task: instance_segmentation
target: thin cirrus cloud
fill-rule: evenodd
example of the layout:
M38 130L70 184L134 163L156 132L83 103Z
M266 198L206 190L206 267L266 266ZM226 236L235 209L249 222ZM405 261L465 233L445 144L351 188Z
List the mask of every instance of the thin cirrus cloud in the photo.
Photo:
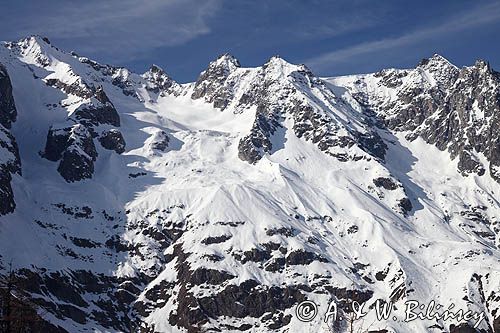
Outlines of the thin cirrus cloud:
M208 0L203 2L196 0L148 0L144 1L126 0L120 0L102 1L92 0L84 1L59 3L51 8L51 15L43 15L35 16L21 26L17 25L17 34L24 35L35 33L46 35L63 42L70 41L73 45L78 44L79 51L95 54L111 55L115 59L130 60L140 56L155 48L178 45L210 32L208 21L219 11L221 0Z
M494 22L500 19L500 3L496 2L480 7L461 15L451 17L441 24L424 28L393 38L386 38L378 40L366 42L345 48L322 54L304 61L304 63L317 70L327 70L338 64L358 58L365 57L370 54L381 53L387 51L391 51L402 47L409 46L444 35L462 31L482 25Z
M338 20L334 22L327 25L319 25L315 24L306 28L302 27L298 31L294 31L294 34L298 37L304 39L316 39L329 38L344 35L347 33L358 31L364 29L375 26L378 22L374 19L370 17L359 18L358 16L354 16L348 20L346 19L342 20Z

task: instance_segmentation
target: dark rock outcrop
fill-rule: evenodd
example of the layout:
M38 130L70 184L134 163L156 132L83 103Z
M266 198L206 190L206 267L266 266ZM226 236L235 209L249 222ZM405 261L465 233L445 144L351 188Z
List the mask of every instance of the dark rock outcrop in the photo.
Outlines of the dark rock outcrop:
M0 149L8 151L4 158L5 159L0 159L0 215L2 215L13 212L16 206L13 192L11 184L13 174L21 175L21 162L17 144L15 139L9 131L0 124Z
M500 73L493 70L487 62L479 60L472 66L459 69L438 54L428 59L424 59L414 70L385 70L375 74L380 80L378 84L394 90L396 98L390 99L363 91L362 81L356 83L361 92L352 93L356 99L370 111L374 111L389 129L399 131L411 131L406 138L413 140L420 136L428 143L432 144L441 150L448 150L452 159L458 158L458 169L465 175L472 174L483 175L488 170L491 177L500 182ZM489 165L485 167L480 160L480 154L485 156Z
M312 252L304 250L295 250L291 252L290 252L286 258L286 263L289 265L307 265L315 261L324 262L328 262L328 260L322 257L322 256Z
M276 287L278 286L269 287L261 285L256 280L247 280L238 285L229 285L219 293L209 296L200 298L196 298L192 296L179 299L179 304L177 313L170 315L169 322L174 325L186 328L190 332L196 332L207 322L209 318L227 317L240 318L248 317L259 318L268 313L277 314L292 307L306 298L297 286ZM289 320L280 320L279 314L276 320L272 320L271 325L275 325L276 328L286 325ZM271 320L272 318L261 318L264 320Z
M153 64L147 72L143 74L144 79L145 79L151 84L146 86L146 89L155 93L159 93L163 95L173 93L175 93L178 87L178 85L170 76L166 74L164 70L158 66Z
M4 126L5 128L10 129L11 123L15 121L17 116L17 111L15 106L14 99L12 93L12 87L11 83L10 78L5 67L0 63L0 124Z
M94 162L97 158L97 154L93 139L90 133L84 125L77 124L70 127L58 129L51 128L48 133L46 145L43 156L52 161L56 161L60 160L58 171L67 182L72 182L90 178L92 177L94 170Z
M64 151L63 156L57 169L63 178L68 182L73 182L92 178L94 170L94 160L86 156L81 154L76 150Z
M96 126L102 124L107 124L119 127L120 125L120 118L114 106L109 99L102 88L103 87L98 87L94 95L95 99L89 103L83 104L75 110L74 117L82 123L88 126Z
M284 131L283 121L288 118L293 119L293 130L296 136L316 144L319 149L341 161L356 160L363 158L363 151L383 161L387 147L377 133L369 130L367 125L366 131L361 132L344 122L335 115L337 107L347 107L336 102L336 96L321 79L317 78L305 65L293 65L276 56L271 58L266 64L254 71L239 69L239 62L227 53L211 63L198 79L194 86L191 99L203 98L217 108L224 110L231 105L234 113L243 112L251 108L256 108L255 120L248 134L241 138L238 148L238 155L241 160L254 164L266 154L272 154L277 147L273 147L273 141L282 146L283 137L280 131ZM356 146L360 149L349 152L343 151ZM319 100L330 101L325 103ZM242 80L246 83L241 85ZM277 134L281 135L273 138Z
M2 166L0 166L0 216L6 214L11 213L15 210L16 204L15 204L13 191L11 186L11 182L12 178L11 173Z
M0 215L7 214L13 212L16 206L13 190L11 184L13 174L21 174L21 163L17 144L15 139L9 130L12 124L16 120L17 114L17 110L13 98L11 81L6 69L1 63L0 65L0 149L3 153L0 158Z
M268 250L253 248L253 249L246 251L245 251L241 254L235 254L236 259L240 261L243 265L247 262L257 262L255 263L263 262L270 259L271 257L271 252Z
M46 83L65 92L82 98L84 101L67 120L67 126L57 128L51 127L47 135L47 140L43 156L49 160L60 162L57 170L68 183L92 178L94 171L94 166L97 156L94 140L98 135L95 127L102 125L120 126L120 118L114 106L101 86L95 88L85 83L82 78L78 78L73 84L68 85L56 79L48 79ZM113 150L119 154L125 152L125 142L121 132L116 129L104 130L98 139L105 149Z
M231 239L233 237L230 235L223 235L219 236L210 236L202 240L201 243L202 243L206 245L223 243L224 242L227 240Z
M151 147L152 149L160 151L165 152L169 146L170 140L170 139L168 135L165 131L162 130L155 133L152 140Z
M50 86L61 90L68 94L74 95L86 99L91 98L94 94L93 88L86 83L83 79L79 78L70 84L65 83L57 79L47 79L46 84Z
M404 215L406 216L413 208L411 201L407 198L406 197L399 200L398 205L401 209Z
M378 187L382 187L387 190L396 190L399 186L395 181L390 178L384 177L379 177L375 179L373 179L373 181L374 185Z
M44 270L34 270L22 269L15 272L15 290L30 296L31 302L61 320L70 319L81 324L93 325L94 321L109 329L122 331L126 331L132 326L131 319L128 314L132 301L137 297L138 289L134 286L139 283L139 279L121 280L115 277L98 274L84 270L67 270L63 272L52 272ZM83 293L96 296L92 301L83 297ZM50 297L53 302L47 302L46 297ZM46 330L52 332L60 332L56 330ZM39 332L47 332L43 330Z
M360 133L356 135L360 148L372 156L384 162L386 152L388 148L387 145L379 135L374 131L370 131L366 133Z
M104 148L109 150L113 150L117 153L120 154L124 152L125 150L125 145L126 147L125 141L121 132L115 129L109 129L111 130L104 131L99 138L99 141Z
M271 152L272 144L269 137L281 126L277 117L271 117L269 120L269 115L266 116L262 111L265 107L265 105L259 105L255 121L250 133L250 134L241 139L238 146L238 155L241 160L246 161L253 164L262 158L263 154Z
M227 54L224 54L209 64L208 68L203 72L200 75L195 84L191 98L194 99L204 98L207 103L212 103L214 107L224 109L230 102L233 96L233 86L236 82L227 82L230 73L240 66L238 60L231 55Z

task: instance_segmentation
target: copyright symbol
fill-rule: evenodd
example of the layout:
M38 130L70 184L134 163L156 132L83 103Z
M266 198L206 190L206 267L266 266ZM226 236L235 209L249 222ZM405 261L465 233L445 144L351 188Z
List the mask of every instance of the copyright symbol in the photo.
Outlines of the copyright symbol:
M305 300L307 301L303 301L297 305L296 310L296 315L299 320L303 322L309 322L313 320L316 316L318 312L318 310L317 306L314 302Z

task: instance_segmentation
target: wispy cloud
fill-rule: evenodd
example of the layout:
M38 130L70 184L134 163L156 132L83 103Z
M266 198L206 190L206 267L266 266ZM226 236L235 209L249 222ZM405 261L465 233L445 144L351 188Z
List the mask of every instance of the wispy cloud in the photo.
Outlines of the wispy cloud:
M118 58L129 59L159 47L178 45L210 32L210 28L207 22L219 9L221 0L209 0L205 1L191 0L146 0L142 1L130 0L89 0L76 2L70 1L59 2L50 8L50 15L38 15L34 13L21 24L16 24L16 30L18 34L26 34L39 33L55 39L78 41L78 51L111 55Z
M351 19L342 18L327 24L314 24L309 26L301 27L301 29L293 32L298 38L309 39L321 39L339 36L371 27L375 26L379 22L371 17L365 17L361 18L355 17L349 18Z
M282 27L292 35L298 38L308 40L316 39L315 40L335 37L362 30L380 24L387 15L389 10L386 6L369 6L371 0L339 0L327 2L325 7L325 1L311 0L307 2L299 0L287 0L286 5L281 8L288 9L296 14L293 18L295 25L291 22L287 22L288 27ZM316 6L323 9L322 13L310 9ZM323 18L318 21L318 17Z
M474 9L460 15L450 17L443 23L437 25L425 27L421 29L393 38L386 38L362 43L342 49L331 51L309 59L304 62L316 70L321 70L330 68L337 64L353 60L353 58L366 57L367 55L395 50L406 46L410 46L428 40L448 34L455 33L500 20L500 2L495 2Z

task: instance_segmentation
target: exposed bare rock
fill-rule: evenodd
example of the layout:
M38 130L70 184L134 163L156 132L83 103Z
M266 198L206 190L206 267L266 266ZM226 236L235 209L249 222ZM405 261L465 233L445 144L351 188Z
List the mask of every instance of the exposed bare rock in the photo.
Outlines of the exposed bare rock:
M0 62L0 216L5 214L12 213L16 206L13 192L11 184L13 174L21 174L21 161L19 155L18 147L15 139L9 130L13 122L16 120L17 112L12 93L12 87L10 78L5 67Z
M392 180L391 178L383 177L377 177L379 178L373 179L373 183L378 187L382 187L386 189L387 190L394 190L398 188L399 187L397 183Z
M109 129L111 130L104 131L99 138L99 141L104 148L109 150L113 150L117 153L120 154L124 152L125 151L125 147L126 145L123 136L119 130L115 129Z
M414 70L384 70L372 76L378 80L377 84L391 89L392 98L386 98L371 88L360 78L349 87L358 101L381 118L388 128L398 131L411 131L407 136L411 141L420 136L427 142L434 145L441 150L448 150L452 159L458 158L458 168L464 175L471 174L483 175L488 168L490 176L499 181L500 150L500 138L498 128L500 128L500 74L492 69L486 61L479 60L472 66L459 69L438 54L428 59L424 59ZM480 154L485 155L489 165L485 166L480 160Z
M168 135L165 131L156 131L152 139L151 148L158 151L165 152L167 149L169 145L170 141L170 139Z
M12 87L11 83L10 78L5 67L0 63L0 124L9 129L11 125L16 119L17 115L17 111L15 105L12 93Z
M77 77L75 81L70 84L64 82L57 79L53 78L46 79L46 84L53 87L61 90L68 94L74 95L86 99L91 98L94 94L93 88L87 85L81 78Z
M227 54L224 54L209 64L208 68L203 72L200 75L196 82L191 96L193 99L204 98L208 103L212 103L214 107L224 109L233 97L232 87L234 82L228 80L229 74L237 68L240 67L238 60L231 55Z
M80 124L77 124L70 127L56 129L52 128L48 132L46 147L43 156L52 161L60 161L58 171L66 181L71 182L87 179L92 177L94 170L94 162L97 158L97 154L92 136L85 126Z
M167 75L163 69L158 66L153 64L147 72L142 75L143 78L151 84L146 86L146 89L155 93L159 93L163 95L174 93L178 93L179 86L171 77Z
M109 99L101 86L96 91L94 96L95 100L88 103L83 104L77 108L74 113L75 118L88 126L96 126L102 124L108 124L119 127L120 125L120 118L114 106Z

